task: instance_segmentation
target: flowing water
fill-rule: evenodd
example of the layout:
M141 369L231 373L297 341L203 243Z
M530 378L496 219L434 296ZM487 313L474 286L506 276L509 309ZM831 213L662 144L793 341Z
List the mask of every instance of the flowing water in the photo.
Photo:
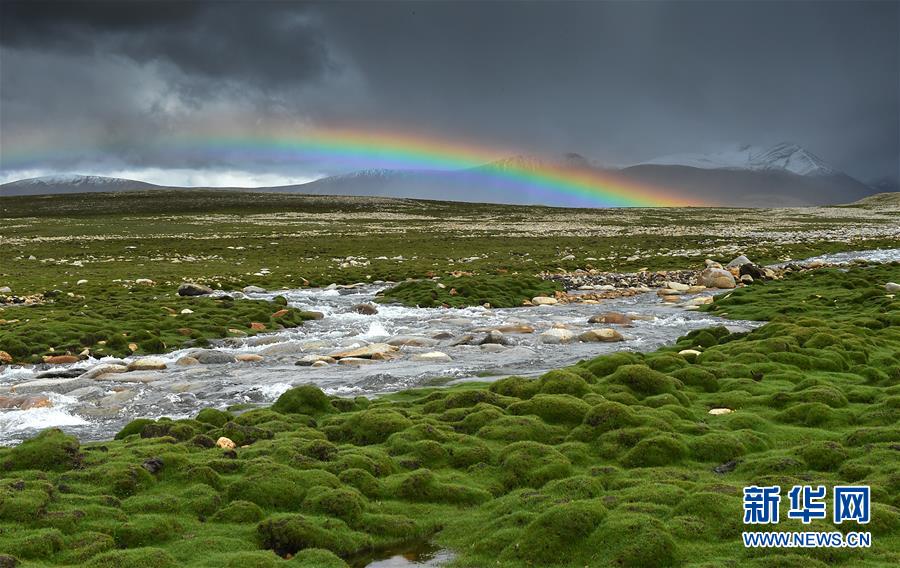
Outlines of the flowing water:
M179 366L174 363L191 350L182 350L161 356L168 364L167 369L107 375L111 380L46 376L47 369L10 367L0 370L0 394L49 396L50 406L25 410L0 410L0 445L15 444L46 427L57 426L85 440L109 439L128 421L138 417L189 417L205 406L224 407L239 403L270 403L293 385L314 383L330 394L345 396L371 396L418 386L452 384L463 381L489 380L511 375L533 376L589 358L620 350L651 351L670 343L691 330L723 324L736 331L753 329L758 323L727 320L664 302L654 292L600 302L599 306L579 303L506 309L430 309L383 305L375 315L359 315L351 307L372 301L381 286L369 285L343 288L290 290L248 295L255 299L267 299L283 294L293 307L324 312L325 318L307 322L301 327L230 342L217 350L234 354L255 353L265 357L261 362ZM327 354L397 337L411 335L426 346L401 346L399 358L360 366L336 365L320 368L294 365L300 357L310 354ZM540 333L558 324L576 333L603 325L587 324L588 317L603 311L623 312L636 317L631 327L615 326L625 338L625 342L549 344L541 342ZM533 327L534 333L505 334L512 344L503 348L452 344L455 338L484 329L517 325ZM879 261L900 260L900 248L887 251L868 251L819 257L823 262L848 262L862 258ZM428 362L413 360L413 355L437 350L450 356L450 361ZM105 363L101 361L54 367L51 372L68 371Z

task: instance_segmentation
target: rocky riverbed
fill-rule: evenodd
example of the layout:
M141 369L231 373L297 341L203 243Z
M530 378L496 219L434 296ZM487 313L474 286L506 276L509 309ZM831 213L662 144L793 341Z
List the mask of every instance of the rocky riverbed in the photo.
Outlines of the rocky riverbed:
M627 292L608 299L584 299L584 294L604 293L593 286L618 286L611 284L579 284L566 280L574 290L560 298L534 299L530 307L503 309L476 307L460 309L427 309L373 304L381 285L334 286L326 288L269 291L249 289L246 296L258 299L284 295L292 306L322 313L324 317L296 328L249 338L231 338L214 349L183 350L156 357L81 361L60 365L31 367L7 366L0 369L0 444L13 444L48 426L59 426L83 439L107 439L134 417L188 417L204 407L224 407L239 403L268 404L293 385L312 382L331 394L368 396L425 385L436 385L514 375L533 375L617 350L651 351L694 329L724 324L736 330L752 329L756 323L725 320L694 310L718 291L696 287L701 271L687 271L683 274L660 274L661 281L632 275ZM880 261L900 260L900 249L843 254L775 268L774 278L782 271L864 259ZM712 274L729 270L712 266Z

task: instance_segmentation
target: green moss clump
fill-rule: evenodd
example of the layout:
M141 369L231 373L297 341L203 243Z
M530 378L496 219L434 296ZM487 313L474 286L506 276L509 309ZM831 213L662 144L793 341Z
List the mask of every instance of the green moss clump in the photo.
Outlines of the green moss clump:
M115 439L120 440L132 435L139 435L144 427L144 426L154 423L155 421L151 419L139 418L130 422L121 430L115 435Z
M597 378L602 378L611 374L622 366L639 364L642 360L642 355L628 352L619 352L609 355L598 357L582 364Z
M622 463L627 467L651 467L669 465L679 462L688 454L688 450L684 443L675 437L662 435L640 440L622 459Z
M564 394L579 398L588 393L590 389L587 381L576 373L565 369L551 371L541 376L537 381L537 385L540 392L546 394Z
M559 283L530 276L501 276L479 275L445 279L441 288L434 280L411 281L399 284L385 291L377 301L385 303L392 302L411 307L439 307L443 306L456 307L477 306L487 303L496 308L506 308L517 307L537 296L553 296L555 292L562 289Z
M669 376L643 365L622 365L605 380L609 382L627 386L630 390L639 396L647 396L675 392L677 383Z
M339 557L329 550L318 548L307 548L298 552L290 561L290 565L308 568L348 568L348 564Z
M211 408L207 408L200 411L196 417L197 421L205 424L209 424L213 426L220 427L233 419L233 417L230 413Z
M257 525L257 533L260 544L263 548L272 550L280 556L293 555L302 550L309 548L320 548L328 550L339 556L349 556L370 549L372 545L368 535L352 530L342 520L295 514L281 514L270 517Z
M308 492L303 504L303 509L312 513L328 515L342 519L351 524L358 519L366 508L366 500L356 489L319 487L312 487Z
M135 548L144 546L157 545L171 539L180 534L184 527L179 523L178 519L170 515L154 514L132 515L128 522L117 527L113 536L119 548Z
M326 395L318 388L312 385L304 385L292 388L282 394L271 407L274 411L286 414L303 414L314 416L330 413L334 411L330 398Z
M212 516L211 520L215 522L226 523L242 523L257 522L261 520L264 516L263 510L255 503L249 501L235 500L220 509Z
M298 470L282 465L270 462L260 462L248 468L243 477L228 487L227 494L230 500L242 500L254 503L265 509L278 510L296 510L301 507L310 487L319 486L338 488L341 484L337 477L330 473L320 470Z
M502 452L502 458L500 464L504 485L509 488L523 486L539 488L551 480L566 477L571 474L571 463L562 453L550 446L528 441L509 444Z
M503 396L519 398L524 400L530 398L540 390L540 386L537 380L515 376L511 376L494 382L490 385L489 390Z
M92 558L88 564L91 568L132 568L136 566L152 566L156 568L176 568L179 564L169 553L162 549L153 547L146 547L127 550L116 550L103 553Z
M352 414L336 428L326 430L330 439L361 445L377 444L386 441L391 434L401 431L411 426L412 422L405 416L393 410L386 408L373 408Z
M642 568L647 566L664 567L677 565L678 549L674 540L664 524L658 520L647 515L632 513L620 513L611 516L586 540L585 549L591 551L590 559L598 565L611 565L626 568Z
M529 524L521 534L521 538L507 546L500 555L501 559L515 560L542 565L557 564L561 559L571 555L577 550L581 541L593 533L607 515L606 508L596 499L586 501L575 501L554 506L543 512Z
M815 470L824 471L834 471L838 469L849 456L848 452L839 442L831 441L822 441L818 442L812 442L804 445L800 451L800 455L809 467Z
M554 424L561 423L576 424L581 423L585 415L591 408L586 402L567 394L557 395L539 394L528 400L515 403L508 408L509 413L517 415L524 415L529 414L538 416L545 421Z
M82 463L83 458L77 438L67 435L59 429L53 428L45 431L15 447L2 458L0 468L7 471L26 470L58 471L76 468Z
M720 463L728 461L738 457L746 453L746 449L737 436L731 433L719 432L715 432L692 438L689 443L690 454L693 459L700 461L710 461Z

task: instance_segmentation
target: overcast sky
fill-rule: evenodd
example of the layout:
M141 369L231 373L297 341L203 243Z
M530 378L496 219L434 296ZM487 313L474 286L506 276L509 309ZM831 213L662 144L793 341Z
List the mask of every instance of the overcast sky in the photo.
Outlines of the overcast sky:
M550 2L366 3L118 1L19 2L3 0L0 22L0 181L55 172L110 174L180 185L267 185L304 180L335 172L336 166L303 159L275 165L255 155L181 155L150 150L174 136L205 136L213 126L248 135L264 135L268 125L305 127L343 125L402 131L536 153L577 152L604 164L629 164L672 153L716 151L728 145L794 142L861 180L900 175L900 2Z

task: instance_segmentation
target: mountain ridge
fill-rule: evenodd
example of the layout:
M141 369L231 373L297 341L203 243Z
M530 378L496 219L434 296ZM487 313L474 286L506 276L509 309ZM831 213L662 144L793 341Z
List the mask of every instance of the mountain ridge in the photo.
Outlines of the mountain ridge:
M712 205L758 207L842 204L862 199L876 192L873 188L830 166L821 159L796 144L782 143L766 148L746 145L711 154L676 154L618 168L600 166L577 152L553 156L530 154L516 155L464 170L398 170L383 168L369 168L326 177L303 184L249 188L217 188L248 191L414 198L531 205L550 205L584 207L597 206L592 197L524 184L520 187L511 185L502 174L511 171L532 173L551 167L596 174L617 180L623 184L640 184L695 201ZM16 181L0 185L0 195L36 195L40 194L147 190L164 187L146 182L98 176L56 175Z

